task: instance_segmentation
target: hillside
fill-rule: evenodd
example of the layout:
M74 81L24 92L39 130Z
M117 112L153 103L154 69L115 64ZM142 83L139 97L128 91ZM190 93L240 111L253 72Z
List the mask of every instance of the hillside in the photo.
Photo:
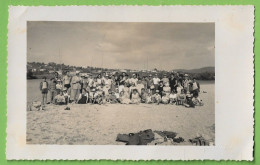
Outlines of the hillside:
M211 73L215 73L215 67L202 67L204 68L194 69L189 70L181 69L177 69L173 71L175 71L187 73L202 73L206 72Z

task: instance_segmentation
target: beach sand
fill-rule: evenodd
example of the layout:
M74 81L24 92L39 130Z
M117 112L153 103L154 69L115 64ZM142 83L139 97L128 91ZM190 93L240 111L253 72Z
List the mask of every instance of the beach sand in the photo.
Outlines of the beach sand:
M201 92L200 97L204 101L204 106L198 106L194 108L185 108L184 106L168 105L150 105L146 104L132 105L113 104L101 105L92 105L88 104L82 105L74 104L69 106L71 110L64 110L65 106L47 105L46 110L44 111L27 111L27 144L68 144L75 145L79 144L90 145L124 145L125 143L115 141L118 133L134 133L148 129L163 131L172 131L178 133L178 135L184 138L186 142L181 143L178 145L193 145L187 141L195 137L199 134L208 139L215 141L215 113L214 84L205 84L201 85L202 91L207 91L207 93Z

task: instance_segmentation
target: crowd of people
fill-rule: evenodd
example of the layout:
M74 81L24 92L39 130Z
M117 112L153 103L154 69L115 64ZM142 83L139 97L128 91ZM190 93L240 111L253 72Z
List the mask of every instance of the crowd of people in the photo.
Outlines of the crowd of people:
M58 105L64 105L73 103L80 104L108 104L106 103L114 104L118 103L123 104L138 104L142 103L151 104L170 104L183 105L187 107L203 106L202 100L199 97L200 89L200 85L195 78L192 79L188 74L180 75L177 73L172 73L164 74L160 78L157 73L146 76L141 76L135 73L129 76L127 73L123 72L119 74L109 75L105 72L97 75L87 75L76 72L73 76L68 70L64 76L60 76L56 73L48 82L45 76L40 84L40 90L42 94L42 105L47 104L47 96L48 92L50 97L50 103Z

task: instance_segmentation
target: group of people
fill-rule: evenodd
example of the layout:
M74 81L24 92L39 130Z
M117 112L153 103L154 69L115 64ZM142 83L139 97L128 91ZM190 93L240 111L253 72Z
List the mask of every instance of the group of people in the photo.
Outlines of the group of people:
M195 78L191 79L188 74L183 75L181 76L177 73L164 74L160 79L157 73L153 75L151 74L148 76L141 76L135 73L130 76L124 72L120 74L109 75L105 72L97 75L84 75L77 71L72 77L70 72L68 70L65 75L66 76L61 77L56 73L54 77L48 82L45 76L40 84L40 88L42 95L42 105L47 104L47 94L50 93L50 103L61 105L72 103L83 104L105 104L109 103L114 104L118 103L125 104L138 104L142 103L151 104L170 104L183 105L186 107L194 107L203 105L202 101L199 97L200 89L200 85Z

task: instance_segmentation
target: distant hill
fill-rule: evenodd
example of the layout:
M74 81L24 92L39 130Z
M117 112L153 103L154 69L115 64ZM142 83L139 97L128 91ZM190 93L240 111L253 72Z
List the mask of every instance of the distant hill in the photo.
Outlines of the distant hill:
M183 69L177 69L173 70L176 71L186 73L202 73L206 72L211 73L215 73L215 67L202 67L204 68L194 69L187 70Z

